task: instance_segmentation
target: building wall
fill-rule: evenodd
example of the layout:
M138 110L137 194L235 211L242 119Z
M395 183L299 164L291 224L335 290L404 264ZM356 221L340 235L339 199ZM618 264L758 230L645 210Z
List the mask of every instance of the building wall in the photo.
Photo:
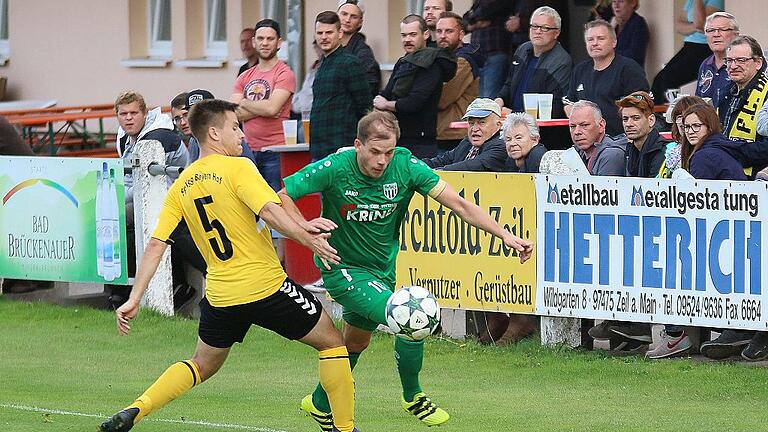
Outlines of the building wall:
M165 105L180 91L203 86L224 99L230 95L236 72L240 65L239 34L243 26L252 26L259 18L259 0L227 0L228 61L223 67L203 69L183 67L173 63L164 68L132 68L121 65L121 60L142 54L146 41L146 32L140 24L147 17L141 12L148 0L79 0L75 2L55 0L10 0L9 5L9 35L11 50L10 60L0 68L0 74L8 76L8 93L6 100L29 99L56 99L60 105L111 102L122 89L134 89L144 93L150 105ZM406 11L406 0L368 0L363 30L380 63L394 63L402 53L399 40L399 22ZM651 25L652 38L647 68L649 80L680 47L680 37L674 35L674 18L685 0L640 0L640 12ZM173 61L199 56L202 51L202 0L172 0ZM763 24L765 14L755 13L764 3L758 0L728 0L725 7L740 19L743 33L753 35L765 45L768 40L768 29ZM314 61L314 54L310 47L316 14L324 10L336 10L337 0L306 0L304 18L304 37L308 66ZM455 0L456 13L463 13L471 5L471 0ZM572 45L579 42L583 48L583 37L576 31L572 31ZM579 12L572 7L571 15L574 19Z

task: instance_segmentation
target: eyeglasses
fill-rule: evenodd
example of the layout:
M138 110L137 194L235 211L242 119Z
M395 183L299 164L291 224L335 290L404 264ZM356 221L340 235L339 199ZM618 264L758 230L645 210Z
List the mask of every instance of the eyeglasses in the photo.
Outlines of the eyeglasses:
M529 28L530 28L531 31L540 31L544 33L547 33L551 31L558 30L558 28L531 24Z
M172 120L174 124L177 124L181 123L182 120L186 121L188 116L185 112L185 114L178 115L173 117Z
M705 34L723 33L729 32L735 30L732 28L709 28L705 30Z
M753 56L751 57L737 57L733 58L725 57L724 59L724 63L729 66L732 65L738 65L742 66L746 64L747 61L754 60L757 58Z
M683 125L683 128L685 132L689 132L698 133L704 125L703 123L690 123L692 124L687 124Z

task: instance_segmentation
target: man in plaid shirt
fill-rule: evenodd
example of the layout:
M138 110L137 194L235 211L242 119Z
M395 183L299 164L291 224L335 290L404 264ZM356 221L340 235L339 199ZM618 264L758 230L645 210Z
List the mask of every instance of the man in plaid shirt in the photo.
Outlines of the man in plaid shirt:
M481 52L486 58L485 65L481 68L479 97L495 98L505 81L508 68L508 59L511 45L511 36L505 27L505 23L512 11L512 2L505 0L473 0L472 8L464 15L468 30L471 34L471 43L480 47Z
M313 86L313 98L310 127L310 135L311 139L310 150L314 160L319 160L354 141L356 134L357 122L372 108L372 97L364 71L358 58L345 52L341 44L342 33L339 16L334 12L326 11L318 14L315 24L315 39L324 55L316 74Z

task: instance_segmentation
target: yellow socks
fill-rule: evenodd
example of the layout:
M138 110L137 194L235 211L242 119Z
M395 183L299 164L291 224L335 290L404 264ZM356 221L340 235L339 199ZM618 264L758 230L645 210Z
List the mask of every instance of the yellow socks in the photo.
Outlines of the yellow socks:
M319 352L319 370L320 382L328 396L332 412L335 427L342 432L351 432L354 428L354 384L349 363L349 356L346 347L342 346Z
M161 408L187 391L200 382L200 374L194 362L190 360L178 362L172 365L132 404L125 408L139 408L139 413L134 420L135 424L151 412Z

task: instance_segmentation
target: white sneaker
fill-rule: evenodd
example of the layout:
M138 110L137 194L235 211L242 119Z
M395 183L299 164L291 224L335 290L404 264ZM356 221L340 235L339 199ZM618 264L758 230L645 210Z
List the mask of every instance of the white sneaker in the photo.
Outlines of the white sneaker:
M683 354L690 350L692 345L686 331L683 331L680 336L671 336L666 333L666 331L663 331L661 340L655 348L646 353L646 357L650 359L661 359Z

